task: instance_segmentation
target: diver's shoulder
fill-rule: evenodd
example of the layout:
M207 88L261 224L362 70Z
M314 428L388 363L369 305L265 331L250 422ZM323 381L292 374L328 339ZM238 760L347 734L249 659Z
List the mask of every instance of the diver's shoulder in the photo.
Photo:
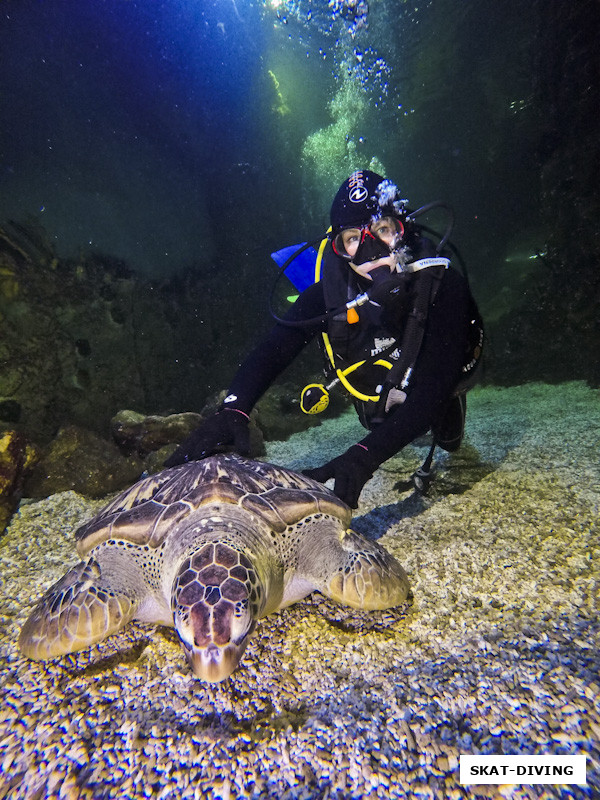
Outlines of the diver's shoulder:
M451 264L444 272L442 283L443 290L443 294L449 301L456 302L463 299L467 300L471 294L468 280L462 272Z
M297 302L303 305L318 305L319 307L324 306L325 302L324 297L324 289L322 281L319 281L308 286L299 296Z

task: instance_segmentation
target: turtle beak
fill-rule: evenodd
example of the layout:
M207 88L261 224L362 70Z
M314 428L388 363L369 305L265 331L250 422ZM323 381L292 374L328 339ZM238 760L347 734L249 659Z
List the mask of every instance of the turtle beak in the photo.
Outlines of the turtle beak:
M173 623L193 673L200 679L210 682L219 682L230 676L237 666L244 653L259 614L256 607L260 594L255 573L241 563L242 556L237 552L230 551L223 545L208 544L191 558L184 560L173 583L171 606L173 613ZM254 597L251 602L249 586L253 586ZM221 561L215 563L216 553Z
M195 676L202 680L213 683L220 682L229 677L237 667L246 649L252 633L256 626L256 621L252 621L248 627L236 637L221 645L213 641L206 641L204 646L197 644L186 635L187 631L182 630L176 623L176 629L187 660Z
M221 647L213 643L203 648L194 646L189 650L185 648L186 656L194 675L202 680L215 683L220 682L229 677L236 668L246 648L249 639L249 635L239 644L230 643Z

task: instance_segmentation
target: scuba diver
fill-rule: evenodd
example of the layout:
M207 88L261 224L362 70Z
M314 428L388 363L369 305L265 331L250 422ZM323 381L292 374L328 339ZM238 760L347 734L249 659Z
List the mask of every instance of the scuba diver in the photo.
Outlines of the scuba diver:
M235 375L220 410L208 418L177 448L164 464L170 466L203 458L226 447L246 456L249 452L249 415L255 404L276 378L315 336L321 332L331 385L312 384L304 389L300 407L311 414L327 405L329 388L339 382L351 395L361 423L370 432L358 442L320 468L305 470L305 474L323 483L333 478L335 495L355 509L362 489L379 466L411 442L431 430L432 445L424 466L412 476L416 490L425 491L430 480L433 451L438 446L450 453L458 448L463 437L466 409L465 393L474 384L483 342L483 326L465 276L451 266L445 254L450 228L436 246L414 219L438 203L410 212L394 184L374 172L357 170L340 186L331 206L331 228L319 247L315 280L301 293L283 318L276 317L275 326L247 357Z

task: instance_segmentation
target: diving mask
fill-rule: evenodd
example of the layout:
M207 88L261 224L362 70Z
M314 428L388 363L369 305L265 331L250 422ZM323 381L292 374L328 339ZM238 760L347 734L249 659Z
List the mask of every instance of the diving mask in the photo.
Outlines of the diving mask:
M385 258L389 258L398 247L404 234L404 226L399 218L386 216L373 220L367 225L360 227L351 227L342 229L332 240L332 247L336 254L356 267Z

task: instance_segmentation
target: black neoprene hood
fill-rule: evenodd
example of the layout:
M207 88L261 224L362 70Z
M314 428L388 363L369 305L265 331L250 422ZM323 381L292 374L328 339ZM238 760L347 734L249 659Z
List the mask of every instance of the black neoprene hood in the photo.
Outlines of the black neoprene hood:
M332 228L334 234L347 227L360 227L369 223L374 216L379 216L382 210L380 206L376 190L383 181L383 177L371 171L366 170L355 172L342 184L333 201L331 208L330 217Z

